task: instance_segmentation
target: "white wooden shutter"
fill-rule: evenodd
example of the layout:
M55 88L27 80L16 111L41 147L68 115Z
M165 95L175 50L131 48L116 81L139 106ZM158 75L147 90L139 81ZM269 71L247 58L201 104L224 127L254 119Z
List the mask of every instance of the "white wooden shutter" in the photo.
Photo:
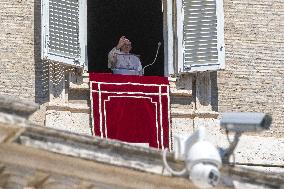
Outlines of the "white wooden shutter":
M181 19L182 23L181 36L182 52L181 56L183 56L178 63L179 72L191 72L213 70L223 69L225 64L224 58L225 54L224 43L224 29L223 8L223 4L222 0L182 0L181 7Z
M86 0L42 0L42 58L67 64L79 67L87 66L86 49L86 23L87 19L86 12Z

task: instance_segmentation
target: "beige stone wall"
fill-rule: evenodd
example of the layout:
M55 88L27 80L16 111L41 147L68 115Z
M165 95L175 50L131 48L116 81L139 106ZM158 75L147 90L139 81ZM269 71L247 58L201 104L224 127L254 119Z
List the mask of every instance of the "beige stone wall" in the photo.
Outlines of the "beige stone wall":
M1 74L0 75L0 93L4 94L15 95L25 98L29 98L30 99L35 96L34 89L35 78L34 57L33 44L34 46L34 38L33 9L34 5L33 1L1 0L0 3L1 10L0 15L1 16L0 23L0 70Z
M35 1L33 0L1 0L0 3L0 94L17 96L35 101L41 103L46 98L47 88L44 88L43 77L43 67L40 58L40 0Z
M284 5L283 0L275 0L271 1L263 0L224 0L225 25L226 61L226 70L218 72L218 98L219 112L230 111L258 111L270 113L272 114L274 121L271 131L264 133L269 136L284 136L284 119L283 115L284 109L284 27Z
M282 0L267 1L261 0L224 0L225 20L226 66L226 70L218 72L218 90L212 96L214 104L212 108L220 112L229 111L258 111L272 113L274 120L273 128L265 134L272 136L284 136L284 119L282 115L284 110L284 67L283 63L284 55L284 26L281 22L284 18L284 5ZM0 94L14 95L19 97L31 99L41 104L48 101L48 66L40 60L40 0L0 0Z

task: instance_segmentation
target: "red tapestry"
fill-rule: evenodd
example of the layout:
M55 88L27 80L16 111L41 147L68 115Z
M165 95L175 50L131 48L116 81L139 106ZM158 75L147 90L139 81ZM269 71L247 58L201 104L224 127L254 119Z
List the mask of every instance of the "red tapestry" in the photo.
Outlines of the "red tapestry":
M91 73L90 74L91 97L92 107L92 118L93 134L100 137L105 138L115 139L131 143L140 143L149 144L149 146L161 149L169 148L169 139L170 135L169 124L169 83L167 77L149 76L138 76Z

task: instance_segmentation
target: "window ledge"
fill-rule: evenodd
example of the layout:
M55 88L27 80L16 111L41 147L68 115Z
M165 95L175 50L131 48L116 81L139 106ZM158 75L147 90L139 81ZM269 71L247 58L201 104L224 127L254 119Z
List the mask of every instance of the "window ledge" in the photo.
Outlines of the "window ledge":
M197 118L195 117L202 118L218 118L219 114L218 112L212 111L201 111L189 109L181 108L171 108L171 117L174 118Z
M170 89L171 93L169 94L172 96L177 96L188 97L192 97L192 90L179 89L173 88L175 89Z
M70 83L69 88L71 90L89 90L90 89L89 84L90 83L86 83L78 84Z
M75 112L80 113L90 113L90 107L86 104L81 104L69 103L61 104L49 103L48 107L47 105L47 110L65 111Z

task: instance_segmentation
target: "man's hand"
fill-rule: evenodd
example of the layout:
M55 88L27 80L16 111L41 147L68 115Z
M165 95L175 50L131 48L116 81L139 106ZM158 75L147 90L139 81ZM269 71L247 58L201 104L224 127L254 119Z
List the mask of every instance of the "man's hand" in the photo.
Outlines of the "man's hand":
M116 48L119 49L124 45L126 37L125 39L125 36L122 36L119 40L118 44L117 44Z
M117 44L116 48L119 49L125 44L130 41L124 36L122 36L119 40L118 44Z

